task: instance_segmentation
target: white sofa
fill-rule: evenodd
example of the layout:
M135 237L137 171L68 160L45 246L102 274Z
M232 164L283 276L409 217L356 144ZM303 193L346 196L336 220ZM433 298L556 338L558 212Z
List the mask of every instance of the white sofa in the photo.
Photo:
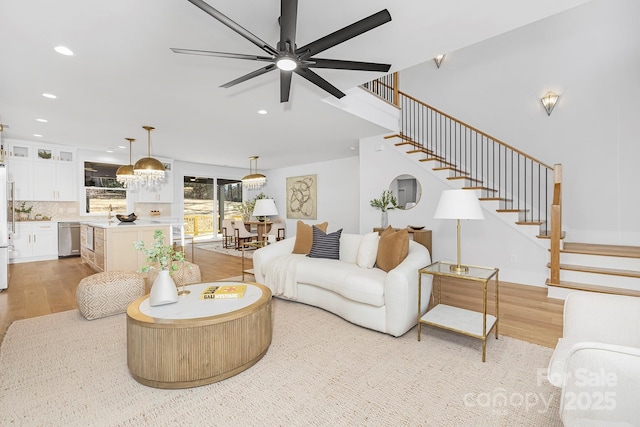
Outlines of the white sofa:
M325 309L355 324L395 336L401 336L417 324L418 292L418 270L431 262L429 251L422 245L409 240L409 251L407 256L398 266L387 273L377 267L369 268L360 267L356 262L363 235L343 233L340 238L340 260L313 258L302 255L291 256L296 237L286 239L259 249L254 253L253 260L255 280L268 286L273 290L280 287L273 282L283 277L274 273L275 266L286 257L295 259L287 269L288 280L292 282L295 289L293 293L274 292L274 296L293 300ZM424 275L422 279L422 302L421 313L426 312L432 289L431 276Z
M548 378L550 383L562 389L560 413L565 426L640 426L640 298L635 297L585 292L573 292L565 299L564 312L563 336L557 344L548 368Z

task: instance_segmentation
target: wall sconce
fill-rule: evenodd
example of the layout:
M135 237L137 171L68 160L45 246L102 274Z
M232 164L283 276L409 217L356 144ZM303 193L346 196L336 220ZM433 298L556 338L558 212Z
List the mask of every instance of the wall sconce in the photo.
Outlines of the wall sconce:
M541 102L549 116L553 110L559 98L559 95L551 91L549 91L541 98Z
M441 55L437 55L434 59L434 61L438 69L439 69L442 62L446 55L444 54L439 54Z

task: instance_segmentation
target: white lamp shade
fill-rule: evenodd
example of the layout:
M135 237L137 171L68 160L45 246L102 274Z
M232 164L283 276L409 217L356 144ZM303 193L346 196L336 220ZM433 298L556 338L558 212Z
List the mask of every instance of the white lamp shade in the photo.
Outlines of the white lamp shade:
M454 190L447 190L443 191L433 218L440 219L484 219L481 206L473 190L467 190L458 189Z
M255 204L253 212L253 217L265 216L269 216L278 215L278 213L273 199L258 199Z

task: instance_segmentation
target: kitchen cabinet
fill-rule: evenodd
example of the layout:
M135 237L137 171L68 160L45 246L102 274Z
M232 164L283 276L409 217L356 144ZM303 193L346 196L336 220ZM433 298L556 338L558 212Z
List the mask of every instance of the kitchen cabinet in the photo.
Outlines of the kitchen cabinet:
M11 141L8 145L8 164L9 180L15 182L15 200L53 201L77 201L76 177L77 173L76 152L74 148L49 144L41 144L19 141Z
M7 147L7 180L15 183L14 187L15 195L15 200L30 200L33 198L32 153L33 148L29 143L15 142L8 142Z
M33 166L33 200L52 201L77 201L75 160L76 154L75 149L49 144L34 144L33 155L34 155Z
M16 225L15 233L10 238L10 244L13 248L10 252L10 259L12 263L16 263L56 259L58 258L57 229L57 223L48 221L18 221Z
M153 235L157 229L163 230L168 242L170 238L170 225L155 224L151 225L124 224L113 223L90 223L81 225L81 252L82 260L90 266L94 271L136 271L147 263L143 253L134 249L133 241L143 240L148 248L154 243Z

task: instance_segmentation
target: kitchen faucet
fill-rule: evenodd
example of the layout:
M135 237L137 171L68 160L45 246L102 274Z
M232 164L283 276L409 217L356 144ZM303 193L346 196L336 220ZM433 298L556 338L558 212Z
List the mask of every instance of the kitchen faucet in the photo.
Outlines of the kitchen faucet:
M111 220L113 218L112 211L112 204L110 204L109 207L108 220Z

